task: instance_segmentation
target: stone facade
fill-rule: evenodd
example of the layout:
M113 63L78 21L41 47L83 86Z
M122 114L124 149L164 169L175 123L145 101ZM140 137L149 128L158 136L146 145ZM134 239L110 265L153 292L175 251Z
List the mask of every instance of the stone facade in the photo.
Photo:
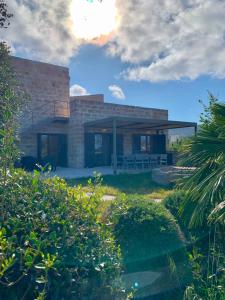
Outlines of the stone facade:
M22 86L29 95L31 99L24 110L20 121L21 125L21 149L25 155L37 156L37 133L51 133L66 134L68 142L68 166L73 167L80 168L84 167L84 145L85 123L91 121L114 116L118 116L168 120L168 110L146 108L135 106L122 105L109 103L104 102L104 95L93 95L69 97L69 70L63 67L12 57L12 65ZM132 152L132 136L135 132L129 132L123 129L123 138L124 153L128 154ZM67 122L60 122L60 118L67 119Z
M91 121L103 119L109 117L117 116L132 117L155 119L168 120L168 111L159 109L146 108L135 106L113 104L111 103L105 103L103 95L93 95L89 96L70 97L70 110L69 135L69 150L68 154L69 160L69 164L74 167L84 167L84 131L85 133L84 123ZM124 130L118 132L123 134L124 138L124 154L128 154L132 153L132 135L136 133L135 131L129 132L131 131ZM92 131L96 131L96 129Z
M15 57L11 57L11 61L13 68L22 87L25 90L29 97L27 105L24 110L20 120L21 132L21 149L24 154L28 155L37 156L37 133L68 133L67 124L61 124L52 122L57 114L69 115L69 72L68 68L61 67L49 64L32 61Z

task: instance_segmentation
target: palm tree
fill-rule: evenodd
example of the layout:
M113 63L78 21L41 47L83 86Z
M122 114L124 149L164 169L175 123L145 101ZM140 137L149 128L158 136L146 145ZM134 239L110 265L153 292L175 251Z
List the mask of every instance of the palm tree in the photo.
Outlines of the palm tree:
M196 136L188 140L186 144L183 148L183 152L181 162L187 165L192 165L196 167L196 169L191 177L184 183L183 188L187 191L188 197L183 203L180 211L188 217L189 227L195 227L204 224L209 221L216 221L225 222L225 203L224 199L225 191L225 103L219 103L215 97L211 94L209 94L209 106L205 108L205 112L201 117L201 124Z

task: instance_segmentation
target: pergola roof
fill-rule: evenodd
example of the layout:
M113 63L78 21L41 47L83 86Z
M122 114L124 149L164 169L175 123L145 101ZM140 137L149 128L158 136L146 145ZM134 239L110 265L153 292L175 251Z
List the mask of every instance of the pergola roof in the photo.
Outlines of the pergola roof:
M117 129L128 129L149 130L154 129L158 130L169 129L179 128L192 127L196 127L198 123L190 122L177 121L167 120L163 120L146 118L126 117L120 116L116 116L114 117L110 117L92 121L84 123L85 127L108 129L112 128L114 122L116 125Z

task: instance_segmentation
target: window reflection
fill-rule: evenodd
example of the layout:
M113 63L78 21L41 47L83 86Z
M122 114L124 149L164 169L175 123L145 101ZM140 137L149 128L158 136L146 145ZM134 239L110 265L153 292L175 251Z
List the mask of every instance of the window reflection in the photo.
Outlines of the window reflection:
M95 140L94 138L95 145L94 143L95 154L102 154L103 150L103 143L102 134L95 134Z

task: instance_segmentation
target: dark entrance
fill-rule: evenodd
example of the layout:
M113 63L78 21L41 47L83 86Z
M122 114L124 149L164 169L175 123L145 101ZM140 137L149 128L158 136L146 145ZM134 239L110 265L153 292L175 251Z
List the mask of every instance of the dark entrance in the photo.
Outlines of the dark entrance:
M67 135L61 134L38 134L38 159L41 160L47 158L45 157L49 157L55 160L57 166L66 167L67 165Z
M113 149L113 135L110 133L86 133L85 136L85 167L107 166L111 165ZM117 155L122 155L123 153L123 136L119 134L117 136Z
M133 153L144 153L161 154L165 154L166 152L166 136L163 134L159 134L161 135L133 135Z

